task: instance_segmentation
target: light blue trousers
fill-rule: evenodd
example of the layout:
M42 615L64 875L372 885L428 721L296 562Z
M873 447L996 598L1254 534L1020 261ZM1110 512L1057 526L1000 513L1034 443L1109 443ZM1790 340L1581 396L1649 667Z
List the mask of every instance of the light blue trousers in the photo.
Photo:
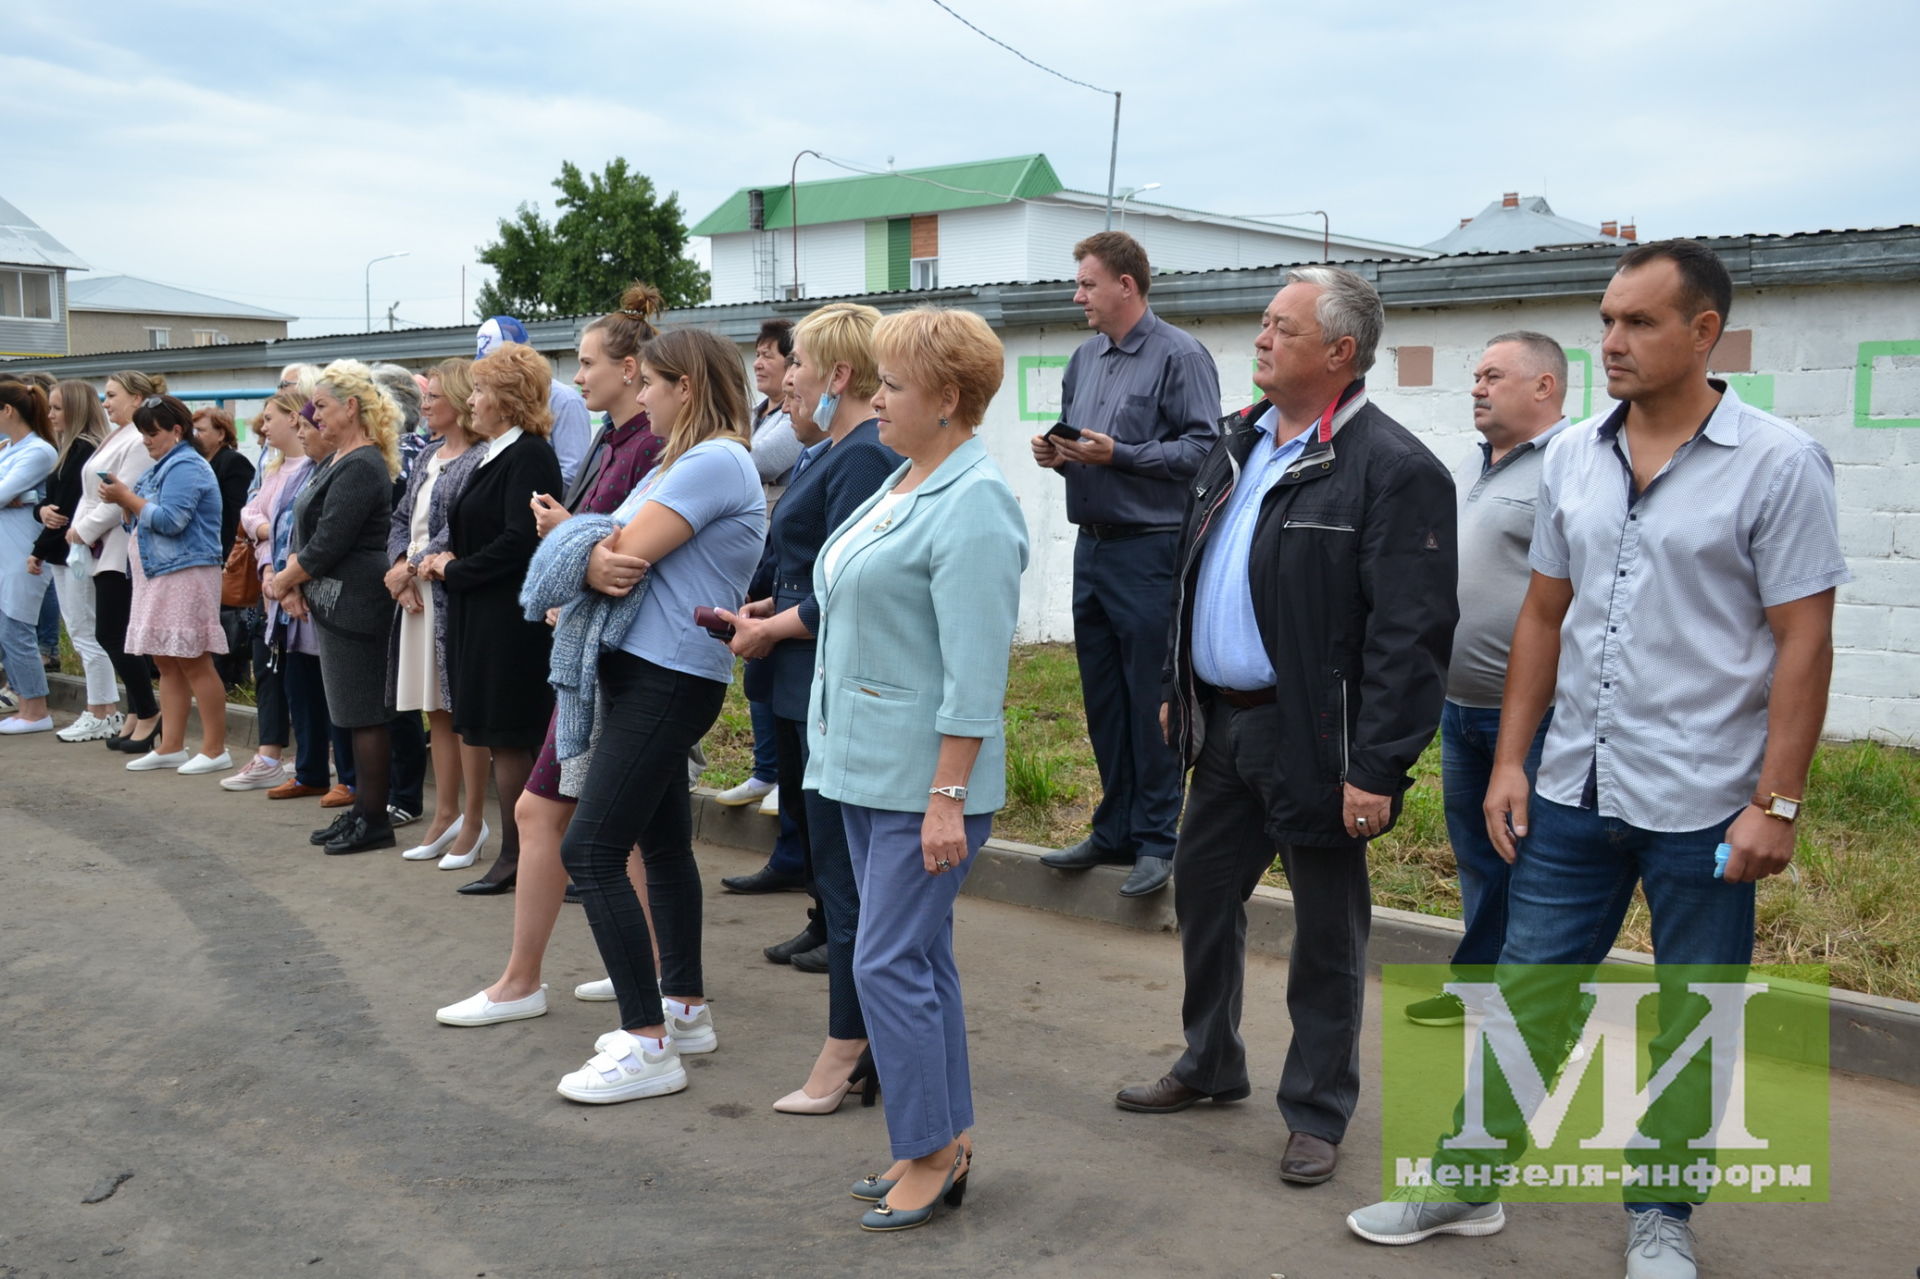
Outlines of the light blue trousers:
M893 1158L914 1159L938 1152L974 1123L962 993L953 950L953 903L991 828L991 813L965 818L968 859L944 874L932 875L924 867L920 838L923 814L865 808L848 804L841 808L860 902L854 973L879 1077Z

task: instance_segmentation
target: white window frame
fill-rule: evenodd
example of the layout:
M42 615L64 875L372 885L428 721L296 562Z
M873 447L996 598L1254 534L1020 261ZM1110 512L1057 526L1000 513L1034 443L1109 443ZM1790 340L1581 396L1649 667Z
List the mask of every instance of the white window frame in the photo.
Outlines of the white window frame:
M938 256L910 259L910 289L917 291L930 291L939 289ZM923 274L926 278L922 283Z
M21 314L0 313L0 319L51 324L59 321L58 290L55 284L54 273L18 267L7 267L0 270L16 277L15 291L18 298ZM37 278L46 281L49 314L45 316L26 315L26 282L29 277Z
M144 326L148 337L148 349L158 350L163 349L171 349L171 327L151 326Z
M229 344L229 339L224 332L216 328L196 328L192 330L193 340L193 345L197 347Z

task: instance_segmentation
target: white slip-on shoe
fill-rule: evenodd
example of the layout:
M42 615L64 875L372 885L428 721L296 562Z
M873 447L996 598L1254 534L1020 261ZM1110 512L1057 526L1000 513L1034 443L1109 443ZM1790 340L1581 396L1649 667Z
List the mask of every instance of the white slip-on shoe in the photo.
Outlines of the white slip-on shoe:
M699 1055L716 1051L718 1043L709 1005L699 1005L691 1018L681 1019L669 1008L664 1009L668 1035L675 1049L682 1055ZM595 1042L596 1049L606 1053L615 1043L614 1036L627 1033L622 1028L601 1035Z
M127 771L137 771L176 770L188 762L191 756L183 749L179 751L164 754L150 750L145 754L128 762L125 766Z
M667 1039L663 1051L655 1052L625 1030L613 1032L605 1049L599 1051L580 1069L562 1077L556 1089L562 1097L588 1104L607 1104L674 1093L687 1088L687 1075L671 1037Z
M477 1027L542 1016L548 1011L546 996L547 986L543 984L539 990L521 999L501 1002L491 1001L484 990L466 999L436 1010L436 1020L442 1024L464 1027Z
M17 715L0 721L0 734L13 735L21 735L53 731L53 721L50 715L34 720L28 720Z
M608 977L595 981L578 984L574 988L573 993L576 999L592 1002L602 1002L617 999L612 979Z
M458 870L470 867L477 861L483 852L490 833L489 827L483 819L479 837L475 842L473 848L463 855L457 855L450 852L441 857L437 864L439 870Z
M458 835L463 826L464 816L459 814L438 839L404 850L401 855L403 859L413 861L430 860L441 856Z
M219 784L225 790L239 792L261 789L270 789L286 780L287 772L285 763L256 753L242 769L230 776L222 779Z
M779 788L776 784L763 798L759 807L759 812L764 815L779 816Z
M216 757L210 757L202 753L196 754L189 760L176 770L183 775L204 775L232 768L230 753L224 751Z
M767 795L776 789L776 783L750 776L737 785L717 793L714 797L715 802L728 807L743 806L761 801Z

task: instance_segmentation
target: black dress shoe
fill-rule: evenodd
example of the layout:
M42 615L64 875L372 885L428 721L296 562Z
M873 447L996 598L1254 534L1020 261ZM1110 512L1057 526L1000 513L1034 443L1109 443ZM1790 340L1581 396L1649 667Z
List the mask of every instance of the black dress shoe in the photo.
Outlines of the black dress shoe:
M107 739L108 749L135 755L144 754L153 749L161 730L161 724L157 719L154 728L146 737L135 737L131 735L121 735Z
M769 961L778 964L791 963L795 955L810 951L825 944L826 938L825 930L817 909L809 909L807 925L801 932L788 940L764 948L763 953Z
M309 843L316 846L324 846L341 835L354 815L353 810L349 809L340 813L327 827L310 832Z
M1040 860L1043 865L1059 870L1083 870L1106 864L1128 865L1134 861L1134 857L1099 851L1091 836L1073 845L1042 856Z
M1142 897L1163 889L1171 878L1171 858L1141 856L1136 862L1133 869L1119 891L1122 897Z
M1224 1103L1241 1100L1250 1095L1250 1087L1244 1087L1211 1094L1191 1088L1169 1074L1151 1084L1130 1086L1116 1094L1115 1103L1121 1109L1142 1113L1166 1114L1179 1112L1202 1100Z
M342 855L395 847L396 839L392 826L384 821L377 822L351 810L341 828L334 837L325 843L324 852L328 855Z
M739 894L762 894L786 891L799 891L804 889L806 881L804 876L776 870L770 864L749 875L722 878L721 884L726 891Z
M1323 1183L1334 1176L1338 1159L1338 1148L1335 1144L1303 1132L1293 1132L1290 1137L1282 1157L1280 1176L1282 1180L1293 1184L1310 1185Z
M511 891L515 888L516 874L511 874L497 881L482 878L460 886L455 890L462 895L493 895Z
M802 971L812 973L824 973L828 971L828 945L823 941L818 947L795 954L790 961L793 967Z

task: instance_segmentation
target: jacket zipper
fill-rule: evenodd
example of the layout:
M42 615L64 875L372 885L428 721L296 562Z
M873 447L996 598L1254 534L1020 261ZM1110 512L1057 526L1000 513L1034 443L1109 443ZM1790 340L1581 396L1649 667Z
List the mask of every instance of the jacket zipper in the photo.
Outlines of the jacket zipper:
M1340 732L1342 759L1340 774L1340 782L1345 783L1349 766L1348 716L1348 693L1342 672L1336 669L1333 673L1339 684L1340 694Z

